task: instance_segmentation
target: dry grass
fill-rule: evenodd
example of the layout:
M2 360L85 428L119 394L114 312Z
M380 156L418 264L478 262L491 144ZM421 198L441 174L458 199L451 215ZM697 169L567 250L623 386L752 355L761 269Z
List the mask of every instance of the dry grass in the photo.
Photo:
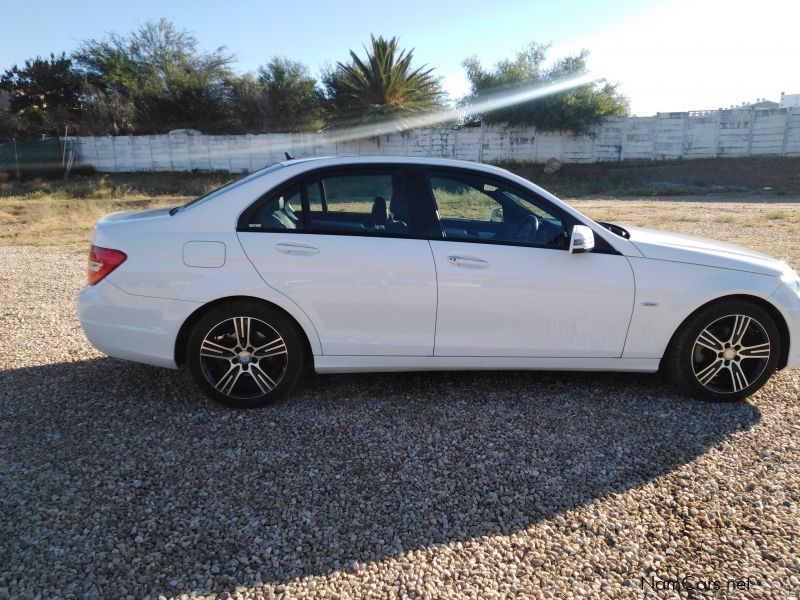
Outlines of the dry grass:
M774 220L781 220L785 219L789 216L787 211L781 210L775 210L768 213L767 218Z
M119 199L132 197L185 196L198 196L239 176L234 174L215 172L205 173L156 172L152 173L97 173L89 175L76 175L66 179L45 180L36 179L20 183L0 179L0 198L15 197L29 199L41 198L84 199Z
M667 200L637 199L572 199L567 201L574 207L594 219L636 226L655 228L712 238L741 245L787 261L796 268L800 268L800 247L796 242L800 228L800 199L790 198L781 198L784 202L747 201L749 196L739 201L731 201L724 199L704 199L698 202L694 199Z
M0 198L0 245L27 245L40 246L57 245L86 247L90 244L94 223L103 215L112 212L124 210L141 210L152 207L169 206L184 202L188 199L184 197L131 198L121 200L79 199L69 199L44 197L32 199L11 198Z
M0 182L0 245L58 245L85 247L90 243L93 226L97 219L107 213L123 210L136 210L180 204L220 186L235 177L226 173L145 173L141 174L99 174L73 177L68 180L36 180L20 183Z

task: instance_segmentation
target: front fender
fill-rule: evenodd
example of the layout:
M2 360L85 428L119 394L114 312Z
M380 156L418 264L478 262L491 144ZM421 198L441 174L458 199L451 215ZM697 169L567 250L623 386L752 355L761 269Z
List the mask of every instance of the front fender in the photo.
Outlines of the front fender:
M756 297L771 303L770 297L781 283L777 277L742 271L652 259L628 257L636 280L634 309L623 353L623 358L661 358L676 330L687 317L700 307L714 300L733 295L747 295Z

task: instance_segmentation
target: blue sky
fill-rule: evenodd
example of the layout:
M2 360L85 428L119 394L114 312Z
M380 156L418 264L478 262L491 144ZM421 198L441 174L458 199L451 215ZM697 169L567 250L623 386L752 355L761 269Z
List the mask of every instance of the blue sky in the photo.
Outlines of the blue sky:
M589 64L593 74L622 84L622 91L629 96L634 114L647 115L660 111L712 109L764 97L777 100L781 91L800 94L800 49L795 28L800 16L800 2L785 0L757 4L703 0L642 0L452 1L357 2L353 0L285 2L178 0L119 2L45 0L37 2L14 2L0 37L0 67L6 68L27 58L76 48L82 39L103 37L107 31L127 32L149 19L166 17L194 33L205 50L225 45L238 59L234 66L238 72L251 71L277 53L302 61L316 74L323 63L346 59L348 49L360 49L371 33L399 36L403 47L414 47L417 60L435 67L446 89L456 98L468 89L461 63L469 55L476 55L487 65L509 56L532 40L553 44L553 56L586 48L593 52Z

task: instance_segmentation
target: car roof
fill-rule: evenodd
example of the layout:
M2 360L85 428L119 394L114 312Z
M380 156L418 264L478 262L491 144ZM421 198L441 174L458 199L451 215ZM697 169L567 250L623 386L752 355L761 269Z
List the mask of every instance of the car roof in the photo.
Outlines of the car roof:
M291 166L306 163L315 163L307 166L334 166L355 165L388 164L436 166L477 169L508 173L505 169L483 163L445 158L391 155L342 155L334 156L297 158L280 162L284 166Z

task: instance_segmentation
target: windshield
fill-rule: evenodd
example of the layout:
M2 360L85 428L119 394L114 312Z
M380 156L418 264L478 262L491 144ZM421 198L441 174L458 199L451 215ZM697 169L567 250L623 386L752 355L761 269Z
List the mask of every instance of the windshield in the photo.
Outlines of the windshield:
M284 167L282 163L277 163L270 166L245 175L194 199L183 205L174 207L169 214L174 214L179 211L202 203L239 186L247 183L268 173L276 171Z

